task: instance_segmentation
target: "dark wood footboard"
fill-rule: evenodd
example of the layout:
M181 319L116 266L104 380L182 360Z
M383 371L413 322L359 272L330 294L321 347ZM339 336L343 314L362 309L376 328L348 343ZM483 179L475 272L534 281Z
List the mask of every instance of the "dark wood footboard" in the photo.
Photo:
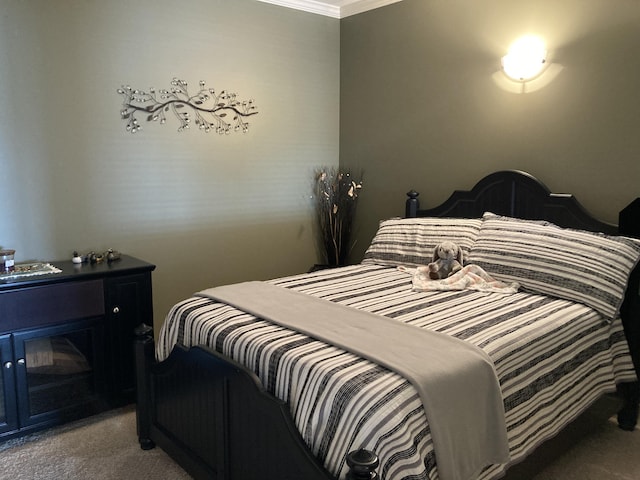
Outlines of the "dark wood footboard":
M295 426L285 403L264 391L259 379L254 374L235 362L205 347L184 348L177 346L166 361L157 364L154 357L154 343L149 330L142 326L137 330L136 352L137 372L137 425L140 444L144 450L159 445L189 473L197 479L253 479L276 478L282 480L327 480L333 478L311 454ZM375 479L376 458L369 451L357 451L348 455L348 462L352 469L349 478L354 480Z

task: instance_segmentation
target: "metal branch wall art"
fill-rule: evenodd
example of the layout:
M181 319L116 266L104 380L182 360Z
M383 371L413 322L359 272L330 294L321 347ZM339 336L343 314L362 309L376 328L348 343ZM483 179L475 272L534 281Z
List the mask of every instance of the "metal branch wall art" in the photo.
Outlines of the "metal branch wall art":
M213 88L206 88L204 80L199 82L200 90L193 95L188 92L188 85L186 81L174 77L169 90L163 89L158 90L151 88L147 91L133 89L129 86L123 86L116 91L123 96L123 108L120 113L122 119L127 121L126 130L134 134L142 129L136 114L146 116L146 122L157 121L164 125L168 114L173 114L181 123L177 130L181 132L190 128L192 121L201 130L207 132L214 131L220 134L229 134L233 131L247 133L249 126L247 118L258 113L253 100L238 101L236 94L223 90L217 94Z

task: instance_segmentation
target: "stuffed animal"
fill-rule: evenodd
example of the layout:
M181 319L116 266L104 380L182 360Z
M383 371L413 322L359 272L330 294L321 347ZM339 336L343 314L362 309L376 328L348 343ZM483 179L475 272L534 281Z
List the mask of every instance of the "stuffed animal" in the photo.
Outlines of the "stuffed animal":
M435 245L432 262L427 265L430 279L435 280L443 279L462 269L463 259L463 252L455 243L448 241Z

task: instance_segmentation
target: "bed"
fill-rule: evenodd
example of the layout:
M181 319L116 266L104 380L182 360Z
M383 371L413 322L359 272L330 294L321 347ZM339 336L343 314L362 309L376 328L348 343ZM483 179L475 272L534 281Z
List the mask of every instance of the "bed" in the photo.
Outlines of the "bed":
M342 310L358 310L356 322L383 321L447 338L490 360L503 415L491 425L504 428L505 444L495 446L497 462L458 467L475 454L476 433L471 426L481 416L474 410L490 394L460 394L450 402L470 411L458 418L436 409L438 400L426 399L430 391L458 391L465 367L443 377L448 386L421 389L411 377L398 373L386 356L402 348L400 338L388 334L370 353L352 349L346 340L292 327L275 321L272 314L226 300L220 289L206 289L175 305L168 315L155 345L150 327L140 326L136 339L138 436L143 449L159 445L196 478L223 479L279 478L284 479L495 479L561 430L600 397L615 390L625 399L617 418L621 428L633 431L638 417L640 356L640 311L638 262L640 241L618 236L619 228L591 217L572 195L553 194L533 176L517 171L500 171L487 176L468 191L456 191L439 207L420 210L417 191L407 193L405 217L383 220L361 264L259 282L263 298L274 292L272 303L286 304L275 294L283 291L302 301L300 309L312 324L325 323L317 318L340 318ZM515 293L468 288L423 291L416 287L418 267L429 262L435 243L452 239L466 252L466 265L477 265L504 285L517 285ZM407 350L429 350L429 365L453 364L461 354L445 358L445 350L415 348L408 338ZM461 450L465 436L475 439Z

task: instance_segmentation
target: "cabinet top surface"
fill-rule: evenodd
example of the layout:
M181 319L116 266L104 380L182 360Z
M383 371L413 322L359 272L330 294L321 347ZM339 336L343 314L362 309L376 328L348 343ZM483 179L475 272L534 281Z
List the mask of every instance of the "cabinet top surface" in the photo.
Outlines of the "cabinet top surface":
M79 264L74 264L71 260L63 261L54 261L49 263L62 271L58 273L15 277L11 278L3 278L0 275L0 291L16 288L63 282L82 279L100 278L153 271L156 265L151 264L130 256L122 255L120 259L109 263L105 261L101 263L91 264L87 263Z

